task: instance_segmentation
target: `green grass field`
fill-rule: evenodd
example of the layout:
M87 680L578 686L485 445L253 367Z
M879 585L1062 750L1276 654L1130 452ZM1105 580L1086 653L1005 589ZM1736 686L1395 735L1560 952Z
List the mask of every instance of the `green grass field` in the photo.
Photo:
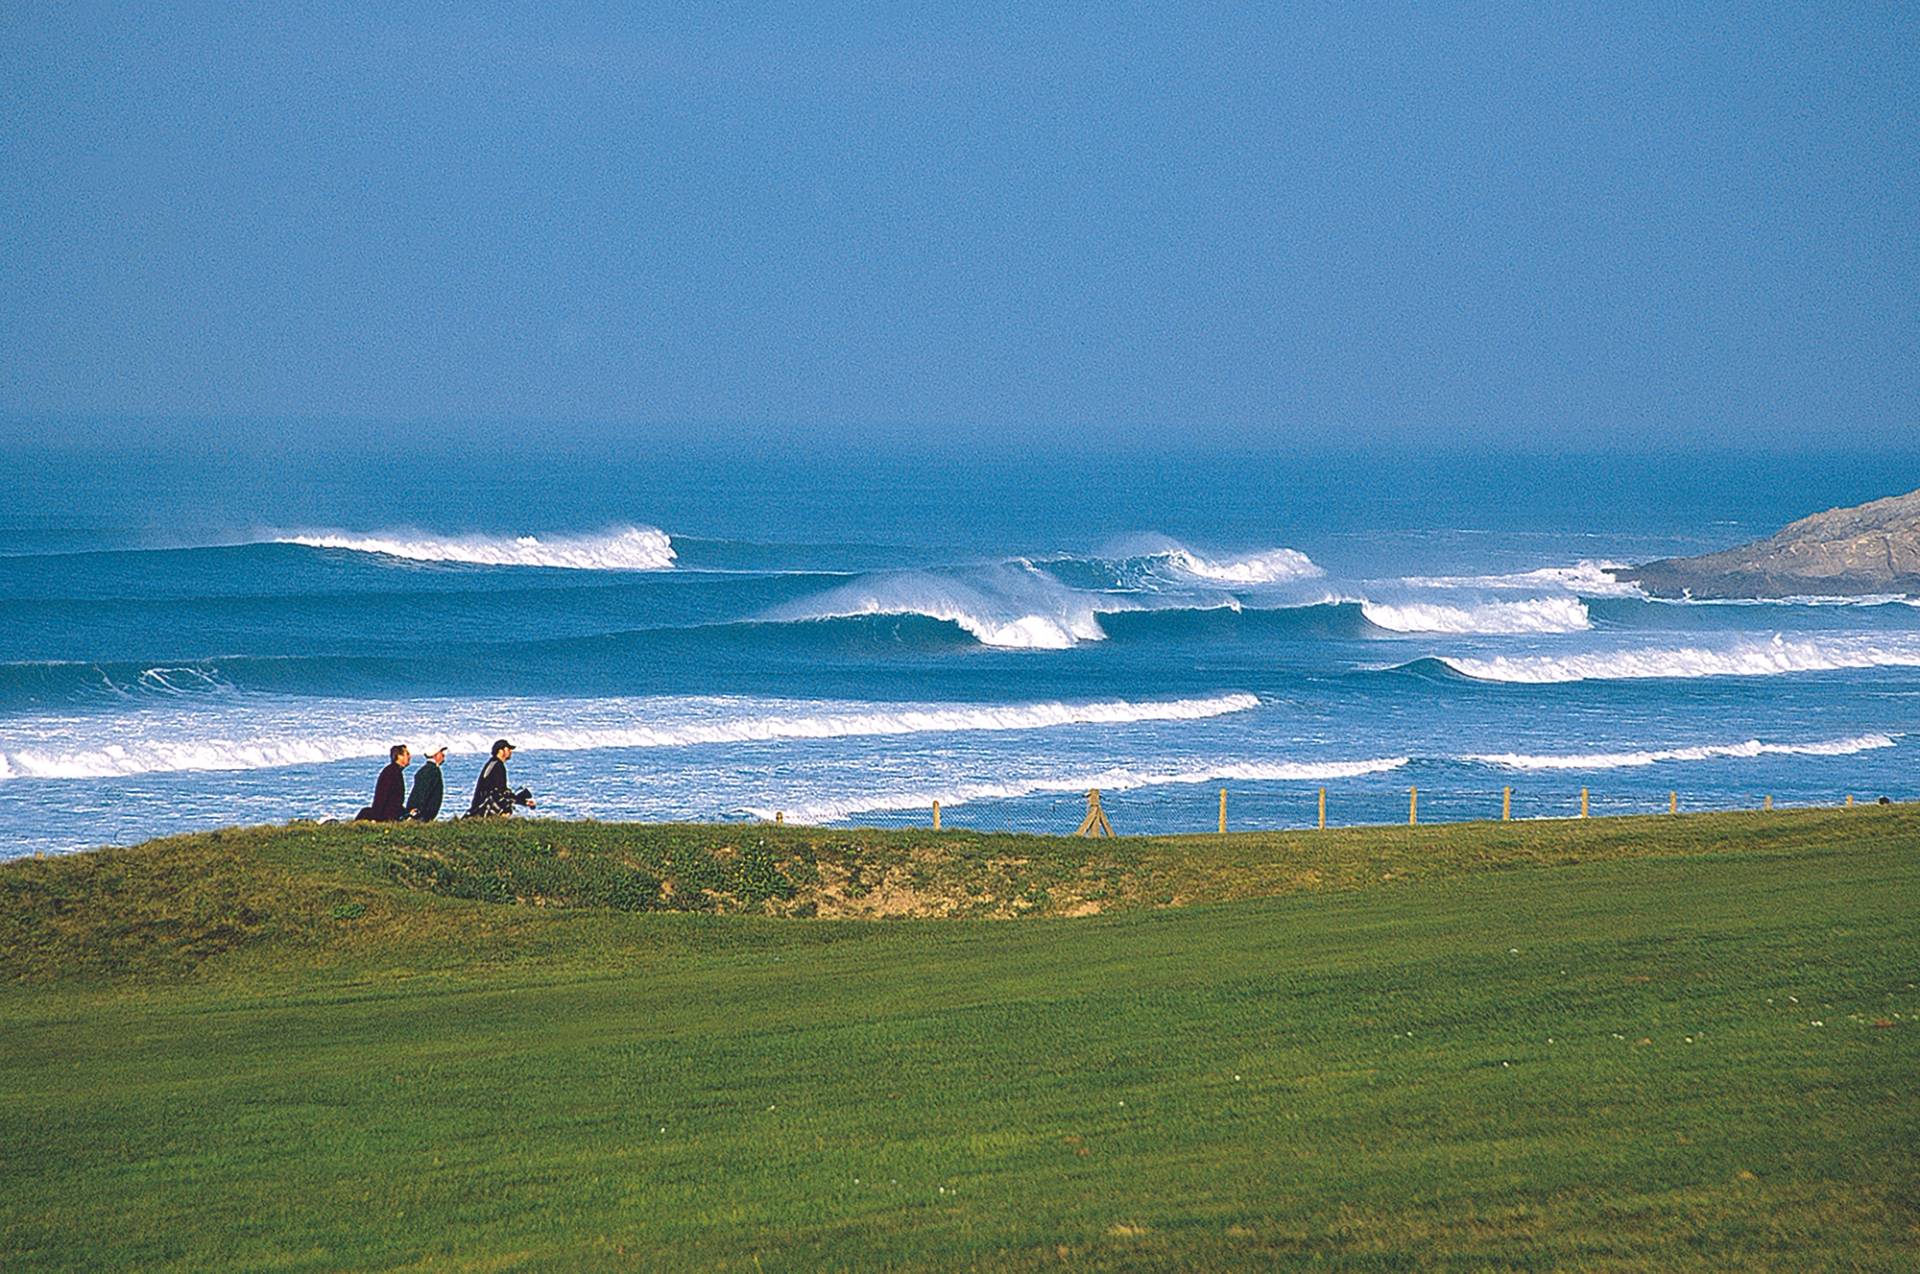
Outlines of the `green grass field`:
M1100 841L1005 836L519 822L392 829L298 826L179 838L132 849L0 864L0 1269L1207 1268L1320 1263L1334 1268L1913 1268L1920 1241L1920 809L1899 808Z

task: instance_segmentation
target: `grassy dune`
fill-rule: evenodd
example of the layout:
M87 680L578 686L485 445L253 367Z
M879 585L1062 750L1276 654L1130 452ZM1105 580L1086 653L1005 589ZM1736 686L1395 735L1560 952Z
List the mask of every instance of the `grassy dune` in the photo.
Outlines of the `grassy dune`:
M1126 840L528 822L427 828L264 827L0 867L0 1268L554 1268L883 1266L1189 1268L1228 1265L1906 1268L1919 1237L1920 810L1899 808Z

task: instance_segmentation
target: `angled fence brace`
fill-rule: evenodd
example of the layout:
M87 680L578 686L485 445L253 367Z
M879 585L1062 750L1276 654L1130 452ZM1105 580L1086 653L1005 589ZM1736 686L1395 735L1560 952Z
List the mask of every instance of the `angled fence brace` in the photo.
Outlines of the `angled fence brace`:
M1074 835L1083 837L1113 836L1114 832L1101 807L1100 794L1098 788L1087 791L1088 812Z

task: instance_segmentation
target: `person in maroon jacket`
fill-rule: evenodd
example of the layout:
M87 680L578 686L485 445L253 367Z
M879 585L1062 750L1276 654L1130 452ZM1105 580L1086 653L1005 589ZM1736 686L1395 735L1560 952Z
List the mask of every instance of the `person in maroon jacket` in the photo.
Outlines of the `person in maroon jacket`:
M402 821L406 816L406 795L405 770L412 759L407 745L394 745L390 750L390 762L381 772L377 781L373 804L360 812L357 819L368 821Z

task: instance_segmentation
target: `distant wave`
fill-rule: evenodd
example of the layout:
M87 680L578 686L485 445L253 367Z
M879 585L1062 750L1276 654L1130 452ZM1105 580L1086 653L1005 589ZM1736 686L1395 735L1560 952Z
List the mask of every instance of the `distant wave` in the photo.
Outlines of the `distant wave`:
M1613 573L1626 568L1624 564L1583 560L1572 565L1540 568L1521 572L1468 576L1410 576L1397 581L1403 587L1419 589L1547 590L1594 598L1646 598L1646 594L1636 585L1619 580Z
M1810 594L1778 597L1725 598L1649 597L1644 600L1666 605L1697 607L1874 607L1897 605L1920 608L1920 599L1901 594L1826 595Z
M838 619L877 615L918 615L955 624L984 645L1006 649L1059 650L1107 636L1096 618L1100 613L1139 609L1146 603L1116 594L1099 594L1069 586L1024 560L969 569L964 575L917 571L889 572L862 578L776 610L766 617L775 622Z
M489 566L534 567L587 570L650 571L671 569L677 556L668 535L654 527L630 526L614 528L597 534L538 537L453 536L447 537L400 532L363 534L336 532L299 534L276 537L272 542L312 548L361 552L420 562L446 562Z
M1260 585L1318 578L1325 572L1305 554L1289 548L1277 548L1244 556L1212 559L1180 546L1162 555L1168 566L1175 572L1206 583L1230 585Z
M1238 556L1208 557L1163 536L1133 537L1112 551L1119 556L1020 558L975 566L878 572L832 588L817 596L778 608L762 618L772 622L839 619L881 615L916 615L954 624L983 644L1001 649L1061 650L1108 637L1100 617L1146 611L1204 611L1241 608L1234 590L1316 578L1324 572L1303 553L1283 547ZM1323 596L1307 604L1337 601Z
M1045 560L1047 565L1094 571L1103 586L1155 590L1163 588L1246 589L1318 579L1326 573L1303 552L1283 546L1241 553L1206 554L1176 539L1156 533L1144 533L1113 540L1092 556L1066 555Z
M1499 635L1537 633L1567 633L1583 631L1591 627L1588 607L1575 596L1561 596L1512 601L1493 601L1462 605L1428 602L1364 602L1361 607L1363 616L1375 626L1395 632Z
M1771 640L1743 642L1719 648L1693 646L1550 655L1476 657L1444 656L1439 661L1464 676L1485 681L1539 684L1599 680L1777 675L1835 670L1920 666L1920 643L1894 643L1856 638L1787 638L1776 634Z
M1664 762L1743 758L1773 755L1840 756L1896 746L1896 737L1879 733L1825 741L1802 743L1766 743L1756 739L1729 745L1705 745L1629 752L1561 755L1535 755L1510 753L1467 755L1464 760L1521 770L1591 770L1642 767Z
M407 741L420 753L440 744L461 755L482 755L507 721L518 745L534 751L577 751L608 748L668 748L713 744L916 734L1039 730L1065 726L1199 720L1253 710L1260 701L1252 694L1232 693L1205 697L1155 701L1048 702L1010 705L854 705L801 701L639 698L568 701L419 702L381 709L356 701L249 701L188 713L148 713L91 723L65 718L0 720L0 778L102 778L161 772L266 769L383 756L394 741Z
M793 822L832 823L855 815L928 808L936 799L948 808L978 801L1004 800L1053 793L1077 793L1092 789L1119 791L1158 786L1206 784L1221 781L1256 782L1311 782L1356 777L1390 771L1408 764L1408 756L1347 761L1280 763L1233 762L1169 771L1117 768L1070 777L1037 777L989 783L962 783L939 789L858 796L800 804L782 811ZM774 809L749 811L761 817L772 817Z

